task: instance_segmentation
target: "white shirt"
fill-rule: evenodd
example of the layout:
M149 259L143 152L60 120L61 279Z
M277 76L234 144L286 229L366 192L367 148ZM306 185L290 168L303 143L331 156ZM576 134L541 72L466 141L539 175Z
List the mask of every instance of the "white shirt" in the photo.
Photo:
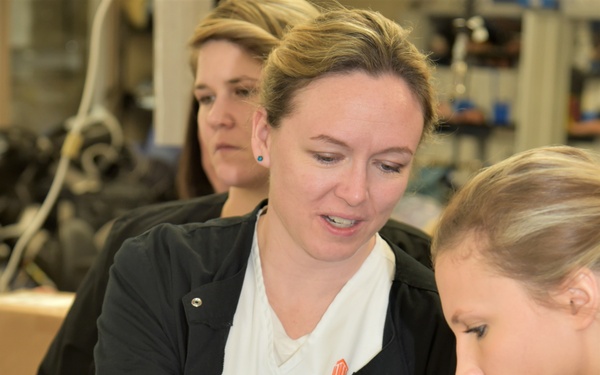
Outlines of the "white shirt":
M253 375L270 375L343 374L347 372L334 372L337 363L342 360L348 365L347 374L357 371L381 351L384 327L390 290L395 268L395 258L389 245L378 235L373 249L361 267L339 292L313 331L307 335L295 340L288 337L282 325L269 304L266 295L255 228L253 244L240 298L226 345L223 374L230 375L244 374Z

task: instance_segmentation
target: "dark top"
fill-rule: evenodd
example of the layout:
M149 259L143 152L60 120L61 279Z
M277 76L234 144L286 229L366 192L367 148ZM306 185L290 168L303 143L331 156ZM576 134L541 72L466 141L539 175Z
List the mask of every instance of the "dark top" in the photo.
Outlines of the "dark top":
M94 374L93 349L97 341L98 333L95 322L100 314L108 280L110 267L117 251L126 239L140 234L160 223L182 224L186 223L203 222L220 216L223 205L227 198L227 194L217 194L183 201L177 201L152 205L133 210L115 221L103 250L78 289L74 302L43 360L38 371L39 375L77 374L75 375ZM419 229L390 219L379 234L424 264L431 268L430 251L430 237Z
M127 240L117 255L110 276L102 313L98 320L99 338L95 349L96 371L99 375L142 374L146 375L189 374L218 375L222 373L226 343L241 291L252 244L258 209L243 217L227 218L178 226L162 224L138 237ZM383 337L383 349L356 374L423 374L434 375L455 374L455 354L454 337L444 320L432 272L393 244L390 244L396 259L396 270L392 284Z

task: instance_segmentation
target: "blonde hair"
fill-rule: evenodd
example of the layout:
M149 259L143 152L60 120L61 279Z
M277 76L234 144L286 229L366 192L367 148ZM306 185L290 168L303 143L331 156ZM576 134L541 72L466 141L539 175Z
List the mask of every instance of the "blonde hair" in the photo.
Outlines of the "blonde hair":
M357 9L345 9L341 7L329 10L308 22L296 25L282 40L281 45L274 49L268 59L264 69L264 77L261 86L261 104L265 107L269 124L273 127L279 127L281 119L293 112L293 98L296 93L311 82L326 75L362 71L374 76L390 73L401 78L409 85L410 89L421 105L424 119L423 137L430 136L437 121L436 110L436 98L432 83L432 66L426 55L422 54L408 39L409 31L377 12Z
M305 21L318 15L320 11L306 0L226 0L220 2L196 27L192 37L189 42L191 49L191 66L195 75L199 47L209 40L226 40L241 46L255 58L264 62L270 52L278 43L289 27L297 23Z
M474 234L480 241L476 255L481 257L496 273L522 282L533 297L540 301L550 301L548 292L558 287L580 268L587 267L600 274L600 157L592 152L568 146L549 146L522 152L483 170L465 185L451 200L444 212L434 235L432 246L433 261L441 254L458 248L467 233Z

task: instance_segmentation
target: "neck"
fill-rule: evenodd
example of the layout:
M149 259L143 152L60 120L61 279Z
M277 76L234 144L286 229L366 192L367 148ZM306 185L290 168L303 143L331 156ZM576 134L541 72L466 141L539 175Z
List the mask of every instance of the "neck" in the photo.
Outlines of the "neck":
M600 374L600 357L598 354L598 348L600 348L600 311L598 311L597 315L595 320L590 328L591 334L588 336L590 341L588 343L587 347L589 348L588 355L590 365L590 369L585 373L590 375L593 374Z
M295 339L311 332L315 327L335 297L347 282L357 271L366 256L355 259L336 262L319 261L309 256L302 251L289 251L298 245L272 235L275 232L281 233L281 228L278 221L273 222L269 220L273 212L269 211L259 219L258 228L258 237L262 270L267 297L271 306L279 318L289 337Z
M258 221L258 240L263 271L301 290L312 284L315 289L332 290L337 291L354 275L369 255L374 244L374 239L365 244L365 248L348 258L339 260L327 260L317 259L312 255L290 236L281 221L276 218L277 214L267 206L267 211Z
M249 189L250 188L230 187L228 197L224 205L221 213L221 217L241 216L251 212L261 201L267 197L268 188L266 187L255 188Z

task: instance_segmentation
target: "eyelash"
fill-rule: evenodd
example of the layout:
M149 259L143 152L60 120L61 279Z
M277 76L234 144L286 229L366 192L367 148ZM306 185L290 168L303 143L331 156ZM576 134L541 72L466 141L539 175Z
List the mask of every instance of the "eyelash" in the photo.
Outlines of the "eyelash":
M388 164L382 163L380 168L384 173L397 174L401 172L403 168L403 166L401 165L395 165L393 166Z
M339 157L332 156L325 154L314 154L314 158L320 163L328 165L333 163L339 160Z
M255 89L251 88L240 88L235 90L236 95L240 97L246 98L252 95L255 91Z
M480 339L484 337L487 332L487 325L481 325L476 327L468 328L467 330L463 331L468 334L475 334L478 339Z
M247 98L251 96L256 92L256 88L238 88L234 90L235 96L243 98ZM216 97L215 95L205 95L199 97L198 100L199 103L205 105L209 105L213 103L215 101Z
M388 174L397 174L402 172L403 166L401 165L391 165L379 162L378 161L379 168L383 173ZM314 158L320 163L324 164L329 165L333 164L341 159L338 157L321 154L314 154Z
M213 95L205 95L207 96L202 96L198 98L198 102L203 105L208 105L215 101L215 96Z

